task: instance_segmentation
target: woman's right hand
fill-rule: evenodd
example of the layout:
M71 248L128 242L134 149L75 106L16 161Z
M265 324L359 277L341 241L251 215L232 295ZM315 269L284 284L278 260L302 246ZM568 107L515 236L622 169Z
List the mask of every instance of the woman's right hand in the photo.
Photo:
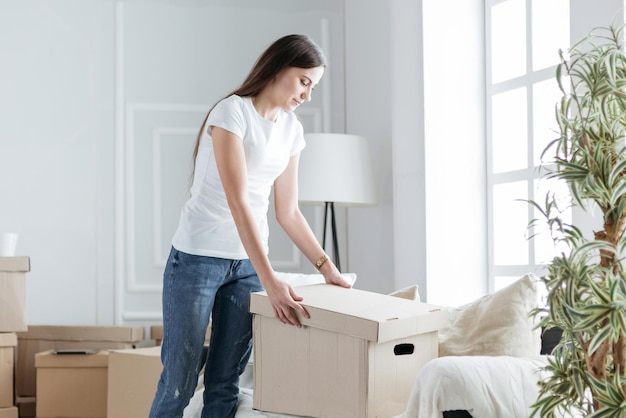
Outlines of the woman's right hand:
M275 277L270 283L265 286L268 297L274 311L276 318L285 324L293 325L300 328L302 326L298 317L298 313L305 318L310 317L305 308L299 303L304 299L296 294L291 286Z

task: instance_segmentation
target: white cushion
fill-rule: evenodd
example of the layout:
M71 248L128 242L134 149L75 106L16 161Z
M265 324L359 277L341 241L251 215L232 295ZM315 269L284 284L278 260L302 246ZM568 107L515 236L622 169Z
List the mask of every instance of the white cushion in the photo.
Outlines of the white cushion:
M280 272L276 271L275 274L279 279L293 287L314 284L325 283L325 280L322 274L314 274L296 273Z
M326 282L322 274L295 273L279 272L275 272L278 278L293 287L303 286L307 285L318 284L322 284ZM352 286L356 280L356 273L343 273L342 276L345 280L347 280Z
M539 390L538 381L547 376L541 369L547 365L547 356L537 356L529 358L521 358L506 356L451 356L430 360L419 372L411 391L405 412L394 418L441 418L444 411L464 410L469 411L474 418L489 418L493 417L510 418L526 418L530 416L531 406L537 399Z
M539 354L541 348L540 329L534 329L537 321L534 317L529 316L530 311L539 306L539 293L537 289L536 279L532 274L528 274L506 287L492 294L486 295L468 304L455 308L449 308L450 317L450 327L439 331L439 356L481 355L488 356L506 355L516 357L531 357Z
M420 298L418 285L413 285L394 291L388 295L392 296L412 300L418 302L420 301Z

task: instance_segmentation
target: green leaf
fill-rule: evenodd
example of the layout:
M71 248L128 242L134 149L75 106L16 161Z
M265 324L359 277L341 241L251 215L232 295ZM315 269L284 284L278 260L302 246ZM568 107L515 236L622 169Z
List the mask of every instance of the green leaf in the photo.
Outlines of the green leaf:
M609 176L609 184L611 187L615 187L618 179L621 177L626 177L626 159L624 159L614 166Z
M588 350L589 353L594 353L599 348L602 343L608 339L611 333L611 328L607 326L599 330L593 337L590 342Z

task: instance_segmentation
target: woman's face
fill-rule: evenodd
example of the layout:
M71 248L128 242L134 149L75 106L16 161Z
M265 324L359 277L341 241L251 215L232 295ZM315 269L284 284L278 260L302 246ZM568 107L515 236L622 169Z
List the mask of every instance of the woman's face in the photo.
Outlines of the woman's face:
M324 73L324 66L307 68L289 67L281 71L276 77L271 86L273 90L273 97L276 105L284 110L289 112L293 111L301 104L305 101L310 101L313 88L318 84Z

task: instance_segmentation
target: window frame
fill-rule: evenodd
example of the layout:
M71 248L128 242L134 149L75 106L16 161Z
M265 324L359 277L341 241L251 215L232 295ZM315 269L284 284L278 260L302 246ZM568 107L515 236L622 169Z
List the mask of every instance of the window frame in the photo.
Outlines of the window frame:
M492 17L491 12L493 7L510 0L485 0L485 64L486 123L485 130L486 134L487 188L487 214L488 286L490 292L496 291L508 283L497 283L496 277L520 277L530 272L540 275L543 267L536 259L535 252L535 242L532 238L527 240L528 264L500 265L495 264L494 239L494 188L499 185L516 182L526 182L527 198L531 200L535 199L535 182L541 178L544 172L539 165L535 165L534 138L534 86L539 83L554 79L557 64L537 70L533 70L532 17L532 0L525 0L526 25L526 71L523 75L496 83L492 83ZM527 164L526 168L497 173L493 173L493 116L492 102L495 95L519 88L526 88L526 94ZM536 216L532 205L528 204L527 211L527 219L529 223ZM543 195L538 198L543 199Z

